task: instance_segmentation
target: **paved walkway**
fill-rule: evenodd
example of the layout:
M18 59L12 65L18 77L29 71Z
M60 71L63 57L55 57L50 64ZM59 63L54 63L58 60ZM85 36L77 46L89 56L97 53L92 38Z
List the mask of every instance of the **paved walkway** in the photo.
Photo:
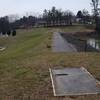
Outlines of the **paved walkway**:
M60 34L60 33L55 32L53 35L52 47L52 51L55 52L77 52L77 50L74 45L71 44L66 41Z

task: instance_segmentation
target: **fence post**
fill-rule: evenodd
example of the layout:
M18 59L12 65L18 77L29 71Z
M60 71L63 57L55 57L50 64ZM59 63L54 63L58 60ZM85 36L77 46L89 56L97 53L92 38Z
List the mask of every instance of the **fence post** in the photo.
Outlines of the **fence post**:
M85 40L84 39L85 43L85 48L84 49L86 53L87 50L87 41Z

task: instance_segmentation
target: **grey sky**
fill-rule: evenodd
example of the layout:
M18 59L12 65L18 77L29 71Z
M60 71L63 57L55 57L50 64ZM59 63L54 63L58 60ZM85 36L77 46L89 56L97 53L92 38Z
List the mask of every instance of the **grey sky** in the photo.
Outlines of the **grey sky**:
M90 4L91 0L0 0L0 16L3 16L13 14L24 14L26 12L42 13L45 8L48 9L52 7L53 6L57 7L55 8L60 8L64 10L67 10L68 9L74 12L75 13L79 10L81 10L85 8L86 9L90 11L91 13L91 8Z

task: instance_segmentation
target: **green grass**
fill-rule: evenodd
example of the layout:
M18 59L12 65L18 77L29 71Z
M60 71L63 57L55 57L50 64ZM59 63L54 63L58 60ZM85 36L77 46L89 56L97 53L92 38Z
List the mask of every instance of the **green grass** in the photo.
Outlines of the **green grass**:
M53 68L57 66L62 65L62 67L80 67L82 66L86 68L98 79L100 79L100 54L98 53L53 53L50 48L47 48L47 45L51 45L52 41L52 36L53 32L58 31L71 32L88 31L87 29L82 26L72 26L74 27L58 28L36 28L29 30L18 30L17 32L17 36L15 37L7 37L9 38L0 37L0 45L3 45L7 47L6 50L0 52L0 100L67 100L99 100L100 96L100 95L96 95L69 97L63 97L59 98L53 97L51 81L50 82L49 67Z

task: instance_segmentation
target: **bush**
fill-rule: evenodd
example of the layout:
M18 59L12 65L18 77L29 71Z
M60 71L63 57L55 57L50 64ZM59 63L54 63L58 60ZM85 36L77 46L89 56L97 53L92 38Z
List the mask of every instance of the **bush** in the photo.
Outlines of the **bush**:
M16 36L16 30L13 30L12 32L12 36Z
M6 35L6 32L2 32L2 35Z
M8 32L7 30L7 34L9 37L11 33L10 29Z
M47 48L51 48L51 46L47 44L46 46Z

